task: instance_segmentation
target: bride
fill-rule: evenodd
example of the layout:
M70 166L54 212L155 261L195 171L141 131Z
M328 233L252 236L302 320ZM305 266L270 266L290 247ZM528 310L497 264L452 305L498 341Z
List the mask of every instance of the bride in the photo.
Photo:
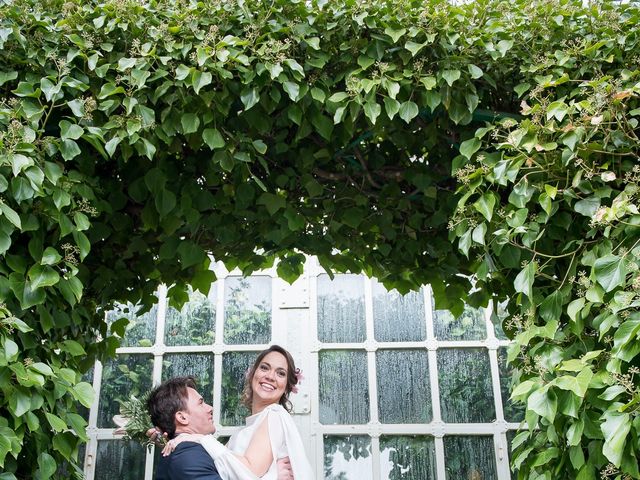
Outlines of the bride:
M310 480L314 478L311 467L306 456L300 435L290 415L292 407L288 394L296 390L299 372L290 353L278 345L274 345L259 354L247 375L243 392L243 402L251 411L252 415L246 419L246 426L231 437L226 447L211 435L193 434L182 434L168 442L163 451L163 455L169 455L181 441L199 442L213 459L222 478L229 480L277 480L277 461L288 456L295 480Z

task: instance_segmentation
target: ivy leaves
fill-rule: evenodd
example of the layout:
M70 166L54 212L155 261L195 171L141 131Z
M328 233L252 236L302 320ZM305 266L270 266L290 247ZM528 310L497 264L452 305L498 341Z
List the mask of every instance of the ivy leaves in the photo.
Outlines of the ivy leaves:
M628 209L628 192L638 192L640 178L633 160L639 155L637 136L624 128L628 122L637 126L640 71L614 67L607 70L608 79L582 79L586 72L579 67L569 51L554 54L564 60L547 76L535 75L513 89L521 99L522 118L494 118L460 144L460 155L455 161L460 196L454 232L464 255L480 252L485 259L476 270L478 276L488 284L499 280L509 298L509 315L503 326L515 341L508 357L515 368L516 383L511 397L527 405L526 421L529 431L521 433L513 449L520 478L536 478L552 471L573 478L593 478L599 470L605 476L640 478L637 462L637 427L629 412L638 412L638 358L640 354L637 291L640 266L640 216L636 208ZM594 110L600 88L613 88L611 99ZM543 55L525 60L522 71L535 71ZM632 42L616 55L621 64L636 45ZM590 46L590 52L609 51L605 40ZM517 49L517 42L502 46ZM577 88L568 87L567 82L577 82ZM603 118L612 120L603 127Z

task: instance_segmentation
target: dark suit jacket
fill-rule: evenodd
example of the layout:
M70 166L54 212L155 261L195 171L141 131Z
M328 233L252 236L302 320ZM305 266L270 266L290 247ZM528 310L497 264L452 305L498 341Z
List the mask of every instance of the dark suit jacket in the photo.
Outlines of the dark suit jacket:
M160 457L155 473L155 480L222 480L218 472L213 460L200 444L192 442L184 442L179 444L173 452L167 457Z

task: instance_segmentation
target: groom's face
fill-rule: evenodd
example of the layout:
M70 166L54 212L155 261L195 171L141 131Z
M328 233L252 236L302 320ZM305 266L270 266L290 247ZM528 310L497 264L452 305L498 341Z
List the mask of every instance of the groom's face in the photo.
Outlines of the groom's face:
M191 433L205 434L214 433L215 431L215 427L213 421L213 408L205 402L201 395L193 388L187 387L188 393L186 413L188 416L188 427Z

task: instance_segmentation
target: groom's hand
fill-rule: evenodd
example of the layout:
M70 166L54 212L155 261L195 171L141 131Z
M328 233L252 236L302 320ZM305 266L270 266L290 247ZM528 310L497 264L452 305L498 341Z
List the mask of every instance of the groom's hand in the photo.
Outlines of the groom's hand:
M294 480L294 478L290 462L289 457L285 457L278 460L277 463L277 471L278 473L277 480Z

